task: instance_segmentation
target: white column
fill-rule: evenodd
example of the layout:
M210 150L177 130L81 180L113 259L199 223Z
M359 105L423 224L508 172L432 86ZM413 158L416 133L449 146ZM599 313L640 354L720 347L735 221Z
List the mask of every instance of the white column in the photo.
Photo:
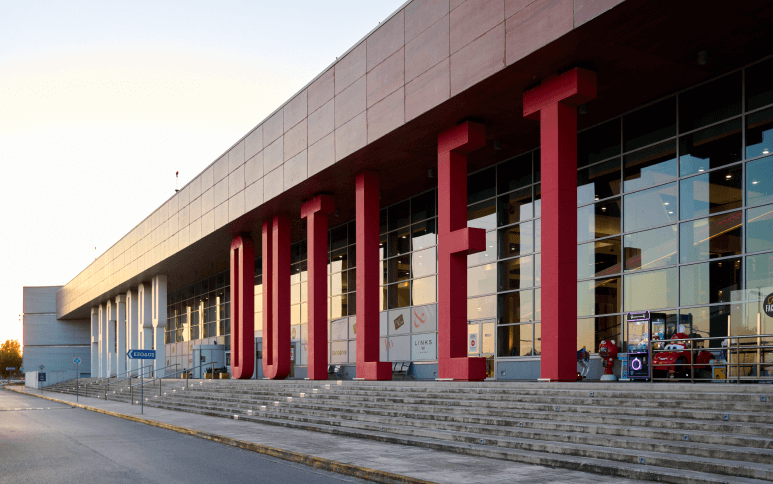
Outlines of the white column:
M102 341L106 341L107 353L107 376L113 376L117 375L116 366L117 368L116 353L116 304L111 300L106 303L106 312L107 328L106 332L107 338Z
M116 371L120 378L127 378L125 374L127 370L126 365L126 342L127 338L126 331L126 298L125 294L116 295L115 302L116 307L117 335L117 345L116 358L117 362Z
M91 377L99 377L99 307L92 307L91 312Z
M139 349L152 349L153 345L152 340L153 333L152 324L152 292L151 285L147 283L141 283L138 287L138 327ZM150 364L150 362L143 362L146 364Z
M153 277L151 282L152 290L152 300L151 304L152 318L152 322L156 354L156 368L159 369L165 367L165 352L164 333L167 321L167 279L166 275L158 275ZM157 371L156 377L163 377L165 370Z
M107 312L105 304L101 304L99 307L99 359L100 363L99 368L99 378L105 378L108 376L108 366L107 337Z
M126 308L127 330L127 338L128 346L127 351L133 349L139 349L138 343L139 337L138 314L138 297L137 292L133 290L129 290L126 294ZM128 359L129 367L126 369L132 371L132 377L137 373L133 370L139 370L142 360Z

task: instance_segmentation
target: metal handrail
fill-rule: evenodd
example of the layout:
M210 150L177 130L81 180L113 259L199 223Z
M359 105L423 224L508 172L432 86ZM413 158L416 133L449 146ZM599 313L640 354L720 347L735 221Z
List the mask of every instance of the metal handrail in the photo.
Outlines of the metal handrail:
M127 370L127 371L120 374L114 375L116 376L111 376L95 381L90 382L87 384L99 384L104 381L106 380L108 381L112 378L117 378L122 375L125 375L133 371L138 371L142 369L148 367L146 366L136 370ZM147 366L151 366L153 365L149 365Z
M168 377L172 376L198 368L208 366L212 366L212 370L213 378L214 380L214 365L219 362L213 361L212 362L206 363L187 369L180 370L170 375L165 375L161 377L156 378L149 381L141 381L140 383L130 386L131 398L131 402L133 402L133 388L137 386L141 386L141 389L144 389L144 383L151 383L157 380L159 381L159 396L161 393L161 380ZM190 387L189 386L189 378L186 378L186 388ZM144 406L144 397L143 395L142 400L143 408Z
M773 366L773 362L764 362L761 358L762 354L760 350L773 350L773 344L762 344L762 339L773 338L773 334L752 334L748 335L735 335L729 336L686 338L673 338L661 340L650 340L648 344L650 376L650 382L661 381L686 380L686 378L674 378L670 372L668 378L654 378L655 367L652 356L658 353L674 351L669 349L655 349L654 344L666 344L670 341L687 341L692 342L716 340L728 340L728 345L718 348L700 348L693 344L681 351L690 351L690 363L673 363L668 366L690 367L690 381L695 383L695 360L694 356L696 351L717 351L726 352L727 358L724 363L719 364L715 363L711 366L725 366L725 378L715 378L713 374L710 378L698 378L699 381L718 381L739 383L743 380L752 381L762 381L773 380L773 375L767 376L760 375L762 366ZM740 355L751 350L757 350L756 362L740 363ZM741 376L741 367L756 367L756 376ZM758 344L741 344L740 339L756 339ZM730 371L733 366L736 370L735 377L731 378ZM735 364L732 363L733 350L735 353ZM708 363L699 366L707 366Z
M113 384L128 380L130 380L135 377L128 378L112 382L108 381L107 385L105 387L105 391L104 393L106 401L108 398L109 385L113 382ZM153 370L151 371L159 371L173 366L176 367L180 365L177 363L173 363L175 364L168 365L164 367ZM153 364L144 366L139 369L141 371L148 367L153 368ZM140 378L140 375L135 376Z

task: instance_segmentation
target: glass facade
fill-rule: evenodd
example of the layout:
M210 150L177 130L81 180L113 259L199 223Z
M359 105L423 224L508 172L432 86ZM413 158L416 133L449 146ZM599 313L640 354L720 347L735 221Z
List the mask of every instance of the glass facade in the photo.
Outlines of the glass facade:
M578 345L596 353L602 339L614 339L622 345L624 316L627 311L658 310L692 322L692 337L712 337L773 332L760 308L762 299L773 291L773 119L773 84L765 81L773 75L773 58L667 97L578 133L577 249ZM486 230L486 251L468 256L468 337L478 341L473 355L502 359L530 359L540 356L541 253L540 218L540 151L536 149L468 175L468 225ZM389 361L437 359L437 192L430 190L380 210L380 251L381 359ZM354 363L356 324L354 221L330 229L329 283L330 363ZM223 273L175 292L169 299L168 343L228 335L228 273ZM292 245L292 340L300 343L296 364L305 364L307 282L305 241ZM256 261L256 331L261 330L260 263Z

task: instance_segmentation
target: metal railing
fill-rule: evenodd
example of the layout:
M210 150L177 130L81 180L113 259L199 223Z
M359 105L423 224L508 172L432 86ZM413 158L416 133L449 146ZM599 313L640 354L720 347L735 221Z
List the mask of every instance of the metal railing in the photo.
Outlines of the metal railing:
M147 365L145 366L135 370L134 369L112 376L113 375L98 380L89 382L84 384L84 385L95 384L100 384L105 381L108 381L112 378L118 378L118 377L123 375L127 375L132 372L137 371L139 372L141 370L148 367L152 367L154 365Z
M134 405L133 392L134 387L139 386L142 393L140 400L143 408L142 412L144 413L144 384L151 383L155 381L159 381L158 395L162 395L161 388L161 383L163 379L182 373L187 373L195 369L204 367L211 366L213 379L214 379L214 365L219 362L214 361L212 362L206 363L187 369L180 370L170 375L166 375L147 381L144 380L137 384L130 386L130 404ZM188 388L190 378L186 377L186 388Z
M741 383L742 381L757 382L773 381L773 334L756 334L713 337L679 338L650 341L648 345L650 382L673 381ZM727 345L718 347L698 347L699 342L705 344L718 340L727 340ZM655 361L656 355L670 352L675 354L672 361ZM664 346L685 341L687 348L668 349ZM701 357L701 352L711 353L711 358ZM698 358L704 361L697 362Z
M118 383L133 379L134 378L139 378L143 375L141 374L120 380L115 381L111 382L109 380L105 386L104 397L106 401L108 399L109 385ZM149 377L153 373L170 367L174 366L175 368L179 366L178 362L164 367L153 370L149 373ZM148 367L152 368L153 364L144 366L139 369L141 371Z

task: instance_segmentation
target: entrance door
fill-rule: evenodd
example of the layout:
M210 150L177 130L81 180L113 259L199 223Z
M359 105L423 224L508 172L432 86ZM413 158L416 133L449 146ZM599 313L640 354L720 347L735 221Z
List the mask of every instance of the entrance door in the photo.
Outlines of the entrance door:
M473 357L479 356L486 358L486 368L487 378L495 379L495 361L494 357L495 349L495 336L496 326L494 321L481 321L468 324L468 356Z

